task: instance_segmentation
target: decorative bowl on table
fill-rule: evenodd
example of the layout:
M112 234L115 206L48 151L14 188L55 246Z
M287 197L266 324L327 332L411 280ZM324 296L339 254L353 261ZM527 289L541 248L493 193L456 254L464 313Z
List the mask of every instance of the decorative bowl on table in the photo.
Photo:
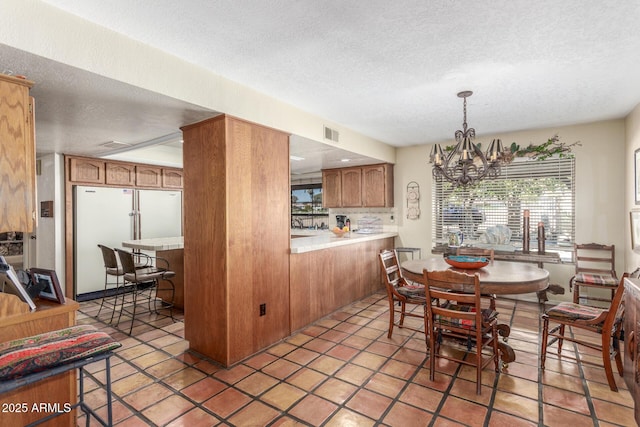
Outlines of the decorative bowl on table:
M448 256L444 258L447 263L452 266L456 268L467 269L478 269L483 267L489 264L489 260L485 257L467 256Z

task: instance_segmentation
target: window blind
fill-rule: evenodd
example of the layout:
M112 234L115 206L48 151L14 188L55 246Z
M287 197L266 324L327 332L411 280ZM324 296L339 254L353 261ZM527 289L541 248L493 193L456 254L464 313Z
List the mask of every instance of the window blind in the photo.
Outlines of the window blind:
M571 251L575 237L575 158L551 158L543 160L517 159L503 166L499 177L485 179L474 186L453 188L449 182L434 179L432 195L433 217L433 241L436 246L448 244L447 236L449 232L462 231L466 244L480 239L488 227L505 224L511 231L510 245L522 247L524 209L530 211L530 248L537 248L537 225L541 222L545 225L546 250Z

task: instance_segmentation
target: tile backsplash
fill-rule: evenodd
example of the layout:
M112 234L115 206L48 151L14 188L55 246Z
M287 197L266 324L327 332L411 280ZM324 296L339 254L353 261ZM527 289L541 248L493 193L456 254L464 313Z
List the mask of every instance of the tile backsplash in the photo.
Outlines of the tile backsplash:
M394 232L398 231L397 210L394 206L394 208L333 208L329 209L329 226L333 228L336 224L336 215L346 215L350 220L352 225L352 229L358 229L358 220L365 217L377 217L381 219L383 232Z

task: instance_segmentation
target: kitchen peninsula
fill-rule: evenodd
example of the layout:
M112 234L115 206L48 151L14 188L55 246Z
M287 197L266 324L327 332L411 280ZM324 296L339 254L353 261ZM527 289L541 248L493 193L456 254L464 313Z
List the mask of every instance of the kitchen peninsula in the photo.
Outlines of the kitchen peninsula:
M175 286L174 307L184 310L184 237L177 237L155 238L123 241L122 246L126 248L130 248L136 251L146 251L155 252L155 256L163 259L168 262L170 270L175 272L176 276L171 279ZM159 291L158 296L169 303L170 296L160 293Z
M292 230L290 265L290 327L292 332L302 328L341 307L375 292L383 288L378 260L379 250L394 247L395 232L388 232L369 234L348 233L342 237L335 237L330 231L318 232L305 236L297 230Z

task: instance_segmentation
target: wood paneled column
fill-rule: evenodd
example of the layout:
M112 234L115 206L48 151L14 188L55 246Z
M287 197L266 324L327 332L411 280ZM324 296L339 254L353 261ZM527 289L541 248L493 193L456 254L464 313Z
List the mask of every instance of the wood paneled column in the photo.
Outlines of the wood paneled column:
M289 219L290 201L289 134L224 115L183 127L184 185L184 223L185 337L190 342L190 348L228 366L289 335ZM264 303L265 315L260 315L260 307Z

